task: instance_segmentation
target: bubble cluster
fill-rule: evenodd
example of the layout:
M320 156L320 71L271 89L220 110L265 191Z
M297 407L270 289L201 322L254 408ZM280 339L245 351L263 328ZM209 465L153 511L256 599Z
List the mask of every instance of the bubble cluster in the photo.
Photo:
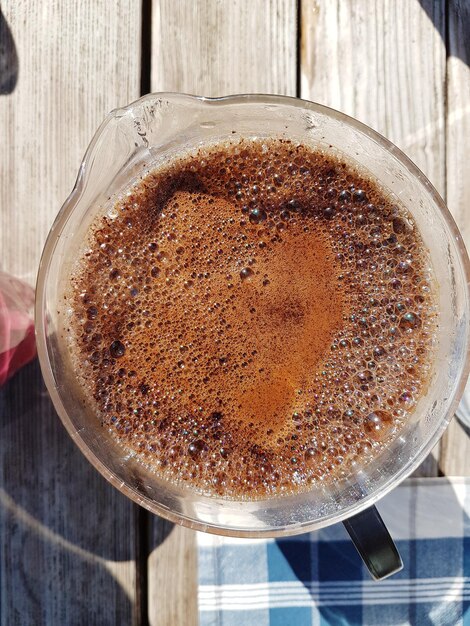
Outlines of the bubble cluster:
M307 490L318 481L333 480L376 457L398 433L428 385L437 323L436 290L428 255L411 215L366 175L338 158L283 139L242 139L195 151L158 168L138 181L92 224L85 249L73 269L65 304L72 313L65 330L78 376L103 425L127 448L162 477L191 484L195 490L231 497L251 499Z

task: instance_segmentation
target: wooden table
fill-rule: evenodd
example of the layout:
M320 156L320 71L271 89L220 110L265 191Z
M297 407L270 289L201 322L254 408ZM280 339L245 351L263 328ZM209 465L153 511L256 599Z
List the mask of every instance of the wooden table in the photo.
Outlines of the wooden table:
M45 237L57 211L73 185L81 157L98 124L110 109L134 100L147 91L179 91L210 96L248 92L281 93L310 99L339 109L367 123L395 142L421 167L446 200L469 245L470 241L470 176L467 147L470 137L470 2L462 0L135 0L65 2L61 0L6 0L0 4L0 268L33 283ZM69 438L56 415L42 383L37 363L31 364L0 392L0 606L2 625L120 624L186 625L197 624L195 534L151 516L119 494L84 459ZM464 475L470 472L470 439L455 420L431 457L419 468L422 475Z

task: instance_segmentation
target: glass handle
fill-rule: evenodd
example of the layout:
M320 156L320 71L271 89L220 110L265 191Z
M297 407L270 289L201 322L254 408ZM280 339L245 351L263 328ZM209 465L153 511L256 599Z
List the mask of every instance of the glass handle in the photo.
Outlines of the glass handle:
M387 529L376 507L373 506L342 522L344 525L363 561L367 567L373 579L381 580L398 572L403 568L403 563L394 542Z

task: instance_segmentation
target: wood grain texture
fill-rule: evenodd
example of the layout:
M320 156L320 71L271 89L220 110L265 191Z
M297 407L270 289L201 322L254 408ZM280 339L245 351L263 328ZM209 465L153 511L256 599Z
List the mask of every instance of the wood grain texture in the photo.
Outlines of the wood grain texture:
M440 34L445 28L444 1L388 0L367 0L359 3L352 0L302 0L301 85L301 96L338 109L359 119L387 137L402 149L425 173L442 195L445 191L445 126L444 95L446 54L445 43Z
M37 361L20 372L9 384L0 390L0 623L9 625L64 624L132 624L135 593L135 507L106 482L83 457L61 425L44 388ZM37 3L21 0L2 1L0 33L11 33L8 49L0 41L1 69L8 71L9 81L0 80L0 135L2 144L0 156L0 267L33 283L46 234L66 195L71 191L84 150L104 115L115 106L124 104L139 96L140 62L140 4L130 0L117 0L111 9L106 3L84 0L79 3L47 0Z
M277 93L291 95L296 94L297 6L296 0L235 0L231 2L216 0L203 0L196 2L189 0L154 0L152 8L152 34L151 85L152 91L177 91L208 96L218 96L237 93ZM149 618L151 626L172 626L180 623L189 626L197 624L197 606L196 533L176 526L161 544L162 529L168 523L155 517L152 521L152 542L159 545L150 555L148 577Z
M187 528L176 526L163 519L155 519L151 531L151 540L156 547L151 553L148 563L149 626L171 626L181 624L188 626L198 623L197 591L198 587L197 574L197 567L196 532Z
M2 3L3 15L11 30L18 56L18 82L11 95L0 96L0 136L3 144L0 159L0 264L3 269L31 282L35 280L40 253L49 228L61 205L72 189L84 151L104 116L114 107L125 104L139 96L140 64L140 4L131 0L117 0L111 9L104 3L91 0L75 3L47 0L37 3L26 0L8 0Z
M60 423L43 384L38 364L34 362L19 372L11 382L0 390L0 620L2 624L23 626L41 624L131 624L134 610L135 584L134 543L135 531L133 505L102 478L83 456Z
M237 93L275 93L295 95L296 89L297 20L296 11L296 0L234 0L227 2L216 0L178 0L153 0L152 51L152 91L177 91L208 96L219 96Z
M445 121L444 98L446 52L441 33L445 32L445 1L417 0L366 0L360 3L353 0L301 0L301 96L340 110L364 122L387 137L402 149L425 173L440 192L445 194ZM421 475L437 475L438 447L417 472Z
M447 148L446 152L447 160L447 182L446 186L448 206L461 230L467 249L470 249L470 197L469 156L468 145L470 133L470 4L467 0L453 0L448 3L448 40L447 81L447 115L446 132ZM440 466L441 471L447 475L470 475L470 431L463 428L454 418L442 440Z

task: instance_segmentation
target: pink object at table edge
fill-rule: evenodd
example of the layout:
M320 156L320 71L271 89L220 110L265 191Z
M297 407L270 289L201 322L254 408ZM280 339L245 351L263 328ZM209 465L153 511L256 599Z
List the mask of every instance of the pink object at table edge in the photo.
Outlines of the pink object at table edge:
M0 386L6 382L24 365L31 361L36 355L36 347L33 321L26 312L16 309L10 309L7 305L0 289ZM23 333L23 338L16 346L10 346L10 339L12 331Z

